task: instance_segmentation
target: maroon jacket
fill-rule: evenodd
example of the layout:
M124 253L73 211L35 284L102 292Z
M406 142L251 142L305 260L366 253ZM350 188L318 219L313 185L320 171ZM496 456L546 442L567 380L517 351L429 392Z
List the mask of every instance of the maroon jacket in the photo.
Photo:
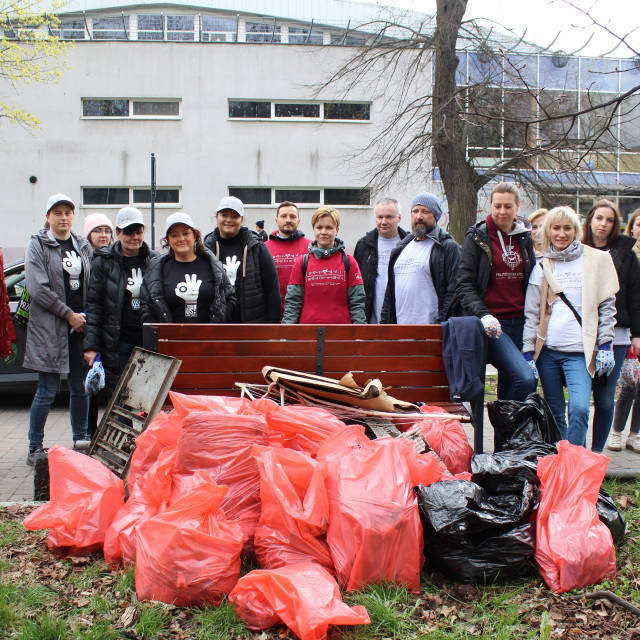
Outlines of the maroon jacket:
M17 341L17 334L12 320L4 275L0 278L0 358L3 358L11 354L11 343ZM0 271L4 274L4 265L2 253L0 249Z

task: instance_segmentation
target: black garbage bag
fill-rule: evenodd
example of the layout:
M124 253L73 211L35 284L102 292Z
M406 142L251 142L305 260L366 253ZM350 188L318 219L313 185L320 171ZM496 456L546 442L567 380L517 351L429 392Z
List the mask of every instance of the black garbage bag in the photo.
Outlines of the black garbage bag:
M496 579L523 575L529 571L535 550L535 523L528 521L538 501L538 489L530 482L520 482L520 492L509 492L490 494L474 482L458 480L437 482L427 487L421 485L415 489L424 533L426 567L437 570L456 580L488 583Z
M618 546L624 541L624 537L626 525L625 519L623 515L619 510L611 497L605 490L601 488L596 505L599 518L609 529L612 535L614 544Z
M542 442L552 445L559 441L561 437L554 417L544 398L539 393L532 393L522 402L516 401L498 400L487 404L489 418L494 428L494 452L498 452L504 449L516 448L518 444L529 444L535 441Z

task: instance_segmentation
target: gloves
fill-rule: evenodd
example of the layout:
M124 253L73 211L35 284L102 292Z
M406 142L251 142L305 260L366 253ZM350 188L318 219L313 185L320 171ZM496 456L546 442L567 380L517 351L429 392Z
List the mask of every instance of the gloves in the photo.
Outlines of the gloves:
M527 362L528 363L532 370L536 380L539 380L539 375L535 361L533 359L533 352L526 352L522 354L524 358Z
M11 346L11 354L7 355L4 360L5 364L10 365L14 363L15 362L18 355L18 348L16 343L12 341Z
M609 375L613 369L615 364L614 360L614 356L611 350L611 343L606 343L601 345L597 353L595 362L597 375Z
M490 314L489 314L482 317L481 320L486 334L491 338L498 338L503 333L501 327L499 320Z
M640 379L640 363L635 348L631 347L627 351L626 357L621 370L620 383L622 387L634 387Z
M87 396L97 395L105 386L105 372L101 360L100 354L98 353L95 359L92 367L87 374L85 382L85 392Z

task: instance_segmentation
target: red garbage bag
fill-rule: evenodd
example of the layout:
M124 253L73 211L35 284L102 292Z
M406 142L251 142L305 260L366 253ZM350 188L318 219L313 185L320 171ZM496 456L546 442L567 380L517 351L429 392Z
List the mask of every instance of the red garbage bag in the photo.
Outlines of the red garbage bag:
M329 505L324 483L323 467L306 455L290 449L254 446L253 451L260 471L260 493L262 506L260 518L255 534L254 546L257 559L262 569L275 568L301 561L313 560L333 572L333 564L326 540L326 532L328 527Z
M246 553L252 550L254 533L260 514L260 477L257 464L252 454L253 444L266 445L268 428L264 416L258 414L244 415L221 414L208 411L191 414L184 419L178 445L174 474L174 488L179 491L181 486L189 487L188 477L198 470L207 471L217 484L228 486L228 492L222 504L227 518L240 524L244 534ZM180 494L174 491L171 499L176 499Z
M222 396L200 395L188 395L170 391L169 396L175 411L183 417L195 411L200 412L204 412L211 411L216 413L239 414L249 414L257 412L251 407L251 401L245 398Z
M161 412L136 439L136 447L132 455L126 484L131 492L139 477L143 476L154 464L164 447L175 447L182 425L183 416L174 411L167 413Z
M616 572L616 556L612 536L606 525L600 521L596 506L600 487L605 475L609 458L563 440L557 444L558 453L538 459L537 473L540 480L540 501L537 513L536 544L535 560L546 583L556 594L598 583L608 576L615 580Z
M404 438L398 438L394 440L390 438L381 438L376 441L382 446L393 442L405 459L410 476L412 486L416 487L420 485L428 486L433 483L452 478L440 460L430 452L421 454L417 453L413 442Z
M342 601L338 585L330 574L316 563L310 562L302 562L270 570L254 570L241 578L229 596L229 600L234 606L239 617L243 619L251 630L266 629L282 622L302 640L321 640L325 638L329 625L353 625L370 623L369 615L363 606L350 607Z
M327 463L326 485L330 508L329 526L327 539L341 586L349 590L360 589L365 583L388 581L406 585L411 591L418 592L420 587L420 570L424 561L423 552L423 534L411 476L403 449L405 445L389 438L373 441L361 440L359 434L346 427L349 432L338 432L328 440L318 453L317 460L323 460Z
M106 530L124 503L125 493L123 481L99 461L84 454L58 445L49 450L48 458L50 479L50 501L38 508L23 520L26 530L50 529L47 541L48 548L58 557L87 555L102 549Z
M157 600L179 606L201 606L207 604L216 605L235 585L240 574L240 555L242 548L242 531L240 525L227 520L221 506L228 488L214 484L205 474L198 474L200 481L194 489L161 513L139 525L137 531L135 578L137 596L141 600Z
M445 417L448 413L439 406L421 406L421 412L432 413L442 413L444 418L423 417L418 423L425 438L430 446L441 459L449 471L453 474L470 471L470 462L473 455L473 450L469 444L467 436L460 421Z
M253 407L265 415L269 428L269 445L284 447L304 452L314 457L320 447L332 433L345 427L345 423L323 408L297 405L281 406L270 399L260 399L252 402Z
M169 503L171 489L173 468L176 456L176 447L166 447L160 454L159 458L145 476L141 477L131 491L129 499L119 510L116 516L106 532L103 551L105 560L113 570L125 563L133 563L135 559L135 547L137 526L142 522L156 515L167 507Z

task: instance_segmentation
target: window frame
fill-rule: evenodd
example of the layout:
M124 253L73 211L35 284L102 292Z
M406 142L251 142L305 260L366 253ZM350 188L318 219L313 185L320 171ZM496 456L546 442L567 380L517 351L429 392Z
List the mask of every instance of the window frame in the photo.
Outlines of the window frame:
M137 208L144 209L150 208L151 202L135 202L134 197L134 191L150 191L150 186L143 186L139 185L133 186L117 186L113 185L107 186L103 185L97 186L83 185L81 188L81 208L88 208L111 209L121 208L125 206L133 206ZM84 198L85 189L124 189L128 190L128 203L112 204L97 204L85 203ZM163 209L182 208L182 186L170 186L164 185L156 188L156 192L161 191L178 191L178 202L155 202L153 207Z
M134 98L118 97L111 97L107 98L97 97L81 97L81 119L86 120L182 120L182 98L146 98L138 97ZM128 105L129 115L115 115L111 116L105 115L85 115L85 101L128 101ZM155 115L151 114L137 115L134 112L136 103L152 103L150 102L178 104L178 115Z
M272 186L268 187L262 186L249 186L229 185L227 188L229 195L234 195L242 200L242 197L238 194L238 190L247 189L257 189L264 190L269 189L271 194L271 201L267 203L254 204L243 201L245 208L272 209L280 204L280 200L276 200L276 191L318 191L320 194L320 202L295 202L299 209L309 209L314 210L321 206L335 206L336 208L349 210L362 209L372 209L372 190L368 187L310 186ZM369 204L337 204L333 202L325 202L325 192L328 190L343 190L362 191L369 190Z
M306 122L370 124L374 121L371 116L372 108L372 101L341 101L319 100L257 99L228 98L227 103L227 120L233 121L294 122ZM349 119L325 118L325 104L366 105L369 109L369 119ZM236 116L229 115L232 103L257 103L270 105L270 117ZM276 105L286 105L319 107L319 113L317 117L293 116L276 116Z

